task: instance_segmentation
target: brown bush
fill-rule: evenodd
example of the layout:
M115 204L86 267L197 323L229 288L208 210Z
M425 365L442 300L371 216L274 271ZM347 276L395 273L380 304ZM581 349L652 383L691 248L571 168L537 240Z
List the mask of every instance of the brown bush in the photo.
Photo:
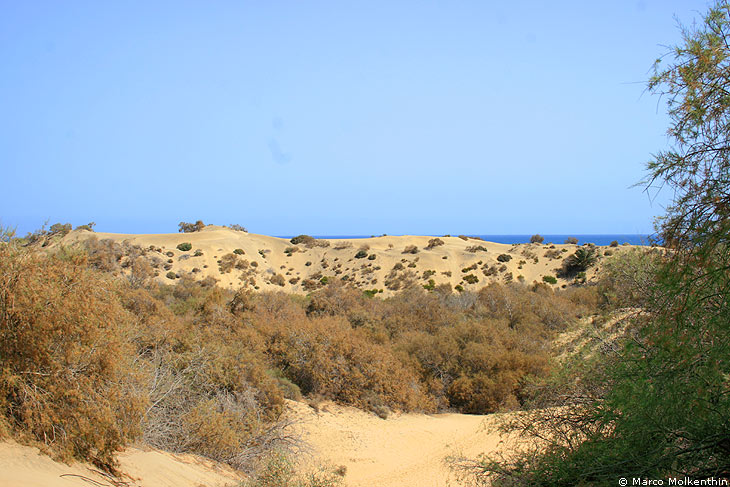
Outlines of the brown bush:
M418 253L418 248L414 245L409 245L405 247L402 253L407 254L414 254Z
M286 283L284 276L280 274L273 274L275 275L271 276L269 280L271 284L274 284L279 286L284 287Z
M439 238L433 238L428 241L428 245L426 247L427 250L430 250L438 246L442 246L445 244L444 241Z
M182 222L179 223L179 233L187 233L198 232L202 230L206 225L200 219L194 223Z
M133 352L124 330L131 321L115 294L116 285L97 271L90 270L85 256L80 254L28 254L8 244L0 247L0 348L2 352L0 374L0 411L12 430L22 437L33 438L63 457L92 458L99 464L111 468L113 451L139 435L145 397L140 391L140 379L132 369Z

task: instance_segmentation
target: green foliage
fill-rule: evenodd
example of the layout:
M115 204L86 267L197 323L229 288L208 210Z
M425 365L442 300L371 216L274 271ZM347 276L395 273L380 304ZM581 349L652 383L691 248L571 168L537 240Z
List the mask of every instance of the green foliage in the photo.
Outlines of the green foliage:
M501 254L497 257L497 261L505 263L505 262L509 262L512 258L513 257L509 254Z
M569 256L564 259L559 273L560 277L575 277L579 272L584 272L593 265L594 265L598 257L596 248L591 246L585 246L577 249L574 254Z
M545 282L549 284L557 284L557 280L554 276L546 275L541 279Z
M188 242L184 242L177 245L177 249L184 252L192 249L192 244Z
M371 261L376 259L376 254L371 254L369 255L368 256L368 260L370 260Z
M69 223L62 224L60 223L54 223L49 229L49 235L59 235L64 236L69 233L72 229L72 225Z
M473 274L468 274L464 276L463 275L463 280L469 284L475 284L480 281L479 280L478 277Z
M617 477L655 479L690 477L691 481L726 478L730 470L730 339L728 290L730 286L730 158L726 135L730 130L730 105L726 88L730 81L730 4L724 0L716 2L700 23L682 29L682 44L671 49L669 64L658 60L648 90L667 99L672 148L658 153L648 165L647 187L667 186L675 198L658 224L658 231L671 252L623 252L607 262L608 275L600 286L605 286L607 299L621 305L640 305L643 312L633 318L628 336L567 367L539 388L531 413L506 428L520 431L538 444L508 459L485 458L467 467L477 478L498 486L543 485L616 485ZM586 262L585 256L573 260Z
M237 248L233 250L233 253L237 255L244 255L245 253L245 251L244 250L240 248Z
M367 257L368 256L368 252L366 251L361 249L356 253L354 257L358 259Z
M431 291L435 289L436 285L435 286L435 282L433 279L429 279L428 283L424 285L423 284L423 288L427 290L427 291Z
M167 278L173 280L177 278L177 274L173 271L169 271L166 275Z

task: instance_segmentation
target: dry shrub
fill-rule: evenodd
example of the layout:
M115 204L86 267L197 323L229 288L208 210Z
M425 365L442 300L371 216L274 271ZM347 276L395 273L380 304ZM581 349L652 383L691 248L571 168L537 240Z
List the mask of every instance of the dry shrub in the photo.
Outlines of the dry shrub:
M409 289L417 284L417 277L415 273L411 271L407 271L397 275L395 271L393 271L385 278L385 286L390 290L395 291Z
M116 284L98 272L90 270L85 256L78 254L29 254L9 244L0 247L0 351L0 408L11 429L23 437L38 440L62 457L91 459L108 468L113 466L112 453L126 442L138 436L145 398L140 392L139 378L132 368L133 352L126 333L130 318L116 298Z
M442 246L445 244L444 241L439 238L433 238L428 241L428 245L426 247L427 250L430 250L438 246Z
M402 253L407 254L414 254L418 253L418 248L414 245L409 245L405 247Z
M272 284L284 287L286 283L284 276L280 274L274 274L274 275L270 277L269 282Z
M229 273L236 267L239 262L238 255L233 253L229 253L222 256L218 264L220 273Z
M207 226L200 219L194 223L184 222L180 222L178 226L180 233L187 233L198 232Z
M416 375L399 361L391 348L371 342L364 330L352 328L346 320L336 317L324 317L285 322L269 320L268 354L277 366L283 370L284 374L298 386L304 394L318 394L346 404L350 404L372 410L379 406L388 406L399 410L432 409L430 401L420 388Z

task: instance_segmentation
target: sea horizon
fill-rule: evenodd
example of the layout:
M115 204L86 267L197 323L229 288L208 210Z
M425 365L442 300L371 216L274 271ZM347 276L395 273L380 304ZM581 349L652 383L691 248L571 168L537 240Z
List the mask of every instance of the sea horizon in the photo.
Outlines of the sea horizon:
M574 238L578 239L578 244L582 244L591 243L597 245L608 245L615 240L619 245L624 244L648 246L652 244L650 240L651 234L546 234L542 235L544 239L544 244L563 244L569 238ZM478 238L491 242L507 244L516 244L529 243L533 234L463 234L469 237ZM359 239L379 237L384 235L313 235L314 238L325 239ZM276 237L289 239L293 238L295 235L278 236ZM444 237L444 235L428 235L435 237ZM456 236L459 234L450 234L450 236Z

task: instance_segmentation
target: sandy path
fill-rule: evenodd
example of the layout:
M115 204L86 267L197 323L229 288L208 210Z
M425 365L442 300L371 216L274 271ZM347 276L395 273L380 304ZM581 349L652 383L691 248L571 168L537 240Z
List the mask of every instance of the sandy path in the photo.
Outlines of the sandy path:
M448 456L461 454L475 458L479 453L492 452L505 447L498 433L489 433L487 428L495 423L495 417L457 414L424 415L420 414L404 414L392 416L386 420L358 410L327 403L317 412L305 404L291 403L292 415L298 422L296 429L312 449L308 461L314 463L327 463L335 467L343 465L347 468L344 484L349 487L416 487L454 486L459 485L443 461Z

